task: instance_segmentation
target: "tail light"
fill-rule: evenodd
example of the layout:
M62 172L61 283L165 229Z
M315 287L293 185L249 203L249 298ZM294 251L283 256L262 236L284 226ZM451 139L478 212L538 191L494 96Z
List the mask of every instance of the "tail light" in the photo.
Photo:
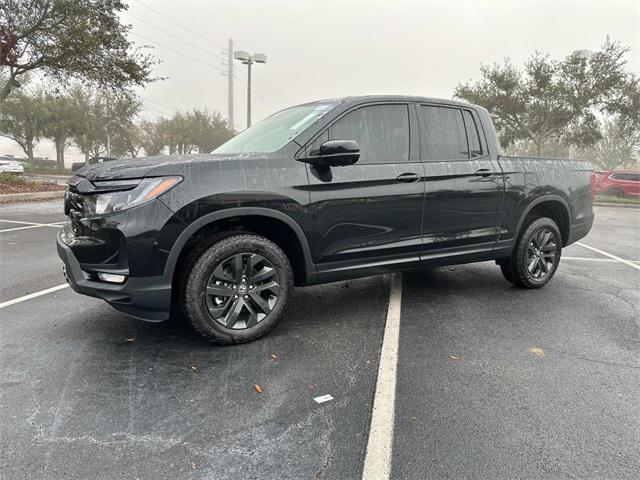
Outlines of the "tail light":
M592 200L596 199L595 198L596 190L596 176L595 172L591 172L591 192Z

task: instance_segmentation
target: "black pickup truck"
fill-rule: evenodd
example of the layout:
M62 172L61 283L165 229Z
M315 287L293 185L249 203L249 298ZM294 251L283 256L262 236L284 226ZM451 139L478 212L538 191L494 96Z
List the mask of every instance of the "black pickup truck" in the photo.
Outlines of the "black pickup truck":
M118 310L149 321L162 321L179 311L204 337L221 344L246 342L267 333L282 317L293 285L308 285L418 268L494 260L508 281L522 288L539 288L549 281L558 267L562 248L586 235L591 228L594 179L590 164L582 161L502 156L489 113L484 108L454 101L402 96L369 96L318 101L285 109L250 127L208 155L158 157L109 162L85 167L70 179L64 207L69 220L56 241L67 279L75 291L103 299Z

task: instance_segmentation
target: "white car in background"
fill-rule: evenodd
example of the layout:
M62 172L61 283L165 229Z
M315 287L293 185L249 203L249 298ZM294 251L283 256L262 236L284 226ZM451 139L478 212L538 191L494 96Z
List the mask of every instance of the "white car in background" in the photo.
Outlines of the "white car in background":
M24 173L24 169L23 165L19 162L14 160L0 159L0 173L9 173L20 174Z

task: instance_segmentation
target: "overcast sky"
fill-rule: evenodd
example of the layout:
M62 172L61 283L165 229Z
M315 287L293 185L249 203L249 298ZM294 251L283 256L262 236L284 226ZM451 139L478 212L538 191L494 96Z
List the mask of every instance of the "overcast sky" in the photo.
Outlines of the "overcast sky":
M576 1L359 1L188 1L127 0L131 8L121 18L132 26L132 40L153 46L153 52L162 62L156 69L158 75L168 77L139 91L145 102L144 117L170 116L174 109L206 108L227 114L227 83L222 74L223 50L231 37L237 49L267 54L268 63L253 66L253 121L284 107L316 99L359 94L411 94L450 98L458 82L479 78L479 64L499 62L508 57L519 66L537 49L559 58L577 49L597 49L608 35L633 49L628 56L630 70L638 73L640 68L640 0ZM237 64L235 87L235 127L243 128L246 121L246 66ZM0 153L20 153L10 143L2 142ZM39 154L55 157L51 147L39 148Z

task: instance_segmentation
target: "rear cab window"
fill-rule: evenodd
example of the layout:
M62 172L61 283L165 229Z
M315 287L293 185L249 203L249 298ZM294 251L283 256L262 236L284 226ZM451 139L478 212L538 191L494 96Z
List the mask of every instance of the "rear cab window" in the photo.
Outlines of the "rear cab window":
M486 154L486 145L483 141L478 120L472 111L452 106L420 105L420 109L423 123L423 130L424 148L423 159L432 161L465 160L481 157Z

